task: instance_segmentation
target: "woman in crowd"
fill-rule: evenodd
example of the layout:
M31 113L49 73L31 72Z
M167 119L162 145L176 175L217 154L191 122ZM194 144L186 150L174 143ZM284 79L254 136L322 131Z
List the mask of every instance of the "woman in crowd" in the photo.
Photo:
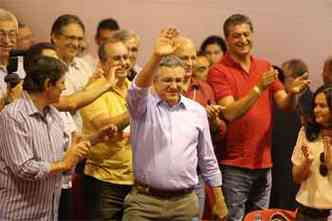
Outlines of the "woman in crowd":
M218 63L225 53L226 53L227 49L224 39L222 37L214 35L212 35L208 37L202 42L200 49L200 52L204 54L208 59L211 65Z
M314 104L313 108L314 116L314 126L312 127L300 130L296 146L295 146L292 158L293 170L292 168L293 178L296 183L300 184L300 188L297 194L296 199L299 204L298 214L297 215L296 220L317 220L321 221L326 220L329 215L329 211L332 207L332 149L331 145L332 137L332 86L321 86L315 93L313 99Z

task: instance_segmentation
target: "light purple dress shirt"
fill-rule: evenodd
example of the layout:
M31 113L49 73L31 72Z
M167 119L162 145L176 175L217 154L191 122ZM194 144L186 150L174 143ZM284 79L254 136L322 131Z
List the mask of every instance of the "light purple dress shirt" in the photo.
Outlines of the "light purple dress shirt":
M167 190L177 190L181 189L192 188L198 183L197 166L198 166L205 181L212 186L221 186L222 182L221 173L215 156L210 134L208 120L206 111L200 104L185 97L181 96L180 102L176 105L171 107L150 90L146 88L139 88L133 83L129 89L128 94L128 104L131 117L131 141L133 150L134 170L135 178L138 182L143 183L152 187Z

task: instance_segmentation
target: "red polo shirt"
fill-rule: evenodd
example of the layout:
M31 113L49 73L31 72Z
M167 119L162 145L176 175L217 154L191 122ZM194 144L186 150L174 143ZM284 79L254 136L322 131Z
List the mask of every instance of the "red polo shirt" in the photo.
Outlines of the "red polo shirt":
M215 104L215 97L214 92L210 85L204 81L193 78L192 78L189 86L187 92L186 90L185 96L199 103L203 106L205 107L209 104Z
M214 92L211 86L205 81L192 78L189 86L187 92L186 90L185 96L199 103L204 107L208 106L206 105L216 104L216 100L215 97ZM224 124L221 124L220 128L219 129L219 133L221 137L224 137L226 129Z
M271 126L272 104L273 94L279 90L284 89L280 81L276 80L264 91L256 102L246 114L240 118L229 123L226 135L225 145L220 147L220 149L216 148L218 159L221 164L252 169L269 168L272 166L271 153ZM271 66L269 62L251 57L251 65L249 74L236 62L227 54L221 59L221 61L210 69L208 76L208 82L214 89L217 101L227 96L232 96L237 100L247 95L258 82L261 78L263 73L269 70Z

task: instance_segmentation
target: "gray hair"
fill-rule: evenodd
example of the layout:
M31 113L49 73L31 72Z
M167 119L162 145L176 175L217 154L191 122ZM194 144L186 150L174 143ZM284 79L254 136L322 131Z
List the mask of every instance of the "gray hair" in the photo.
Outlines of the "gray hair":
M162 57L161 61L159 63L159 67L168 67L172 68L177 67L184 67L184 62L178 57L174 55L169 55Z
M112 39L120 41L125 43L126 42L132 38L134 38L138 41L140 41L139 35L135 33L135 32L123 29L122 30L118 30L113 32L111 36Z
M8 11L1 8L0 9L0 21L13 21L16 25L17 30L18 28L18 22L16 17L15 16L15 15Z
M99 47L98 51L98 55L99 59L102 63L105 63L106 62L108 58L108 54L107 53L106 48L109 44L113 44L120 43L124 44L121 40L113 38L111 38L109 39Z

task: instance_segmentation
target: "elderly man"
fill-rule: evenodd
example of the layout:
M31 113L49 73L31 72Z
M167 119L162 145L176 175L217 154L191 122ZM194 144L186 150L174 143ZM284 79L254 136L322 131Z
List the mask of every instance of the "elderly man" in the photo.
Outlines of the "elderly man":
M136 77L128 93L128 102L131 119L131 136L132 140L135 181L134 187L126 199L125 214L123 220L139 221L144 220L191 220L198 216L198 199L193 190L198 183L197 169L198 165L205 182L212 186L216 201L214 209L215 213L219 219L223 219L227 214L227 210L221 190L221 176L213 149L206 111L201 105L181 95L185 73L183 62L173 54L177 46L176 41L179 33L174 29L163 30L157 41L153 55L140 73Z
M0 111L4 106L6 93L6 89L7 87L5 82L4 79L7 74L7 72L6 67L9 61L9 58L10 50L16 47L18 25L16 17L11 13L5 10L0 8Z
M57 59L48 57L41 57L34 63L34 67L27 72L27 76L24 81L23 87L26 92L21 99L7 106L0 115L0 125L2 133L0 135L0 143L1 147L0 154L0 220L57 220L60 195L62 180L62 173L71 170L81 158L87 154L89 146L87 142L82 142L75 144L68 148L68 134L65 133L63 122L57 110L51 104L58 100L64 87L64 75L66 71L66 67L62 62Z
M238 221L242 220L246 212L257 209L267 208L269 204L271 185L271 169L272 165L271 156L271 98L274 98L278 107L284 110L291 110L295 109L296 103L296 95L304 89L309 83L306 74L294 80L290 86L287 94L279 80L277 80L277 74L271 67L270 63L264 60L258 59L251 55L251 51L253 46L253 26L251 21L247 16L239 14L235 14L226 19L224 26L224 34L228 48L227 52L218 64L214 65L210 71L208 77L208 81L213 87L215 91L217 102L225 107L223 114L228 122L228 128L225 140L225 145L219 162L222 166L223 176L224 180L223 185L226 201L230 210L229 221Z

